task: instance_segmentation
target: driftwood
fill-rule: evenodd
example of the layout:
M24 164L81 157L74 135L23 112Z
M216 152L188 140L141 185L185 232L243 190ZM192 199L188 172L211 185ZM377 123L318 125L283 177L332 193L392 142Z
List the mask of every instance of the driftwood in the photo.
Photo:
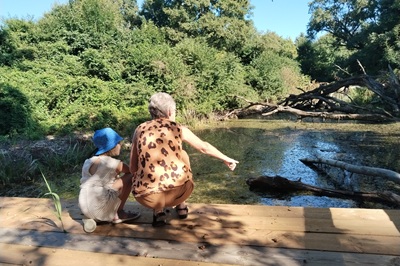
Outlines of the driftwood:
M327 189L322 188L306 184L299 181L292 181L280 176L260 176L256 178L251 178L247 179L246 183L248 184L251 191L263 192L280 193L297 193L302 192L311 193L315 195L322 196L326 196L340 198L352 199L360 201L368 201L384 203L392 205L396 207L400 206L400 196L390 192L377 193L348 191L343 190Z
M367 113L363 114L359 113L336 113L328 111L307 111L288 106L267 103L255 102L250 101L240 96L235 96L240 99L250 104L248 106L228 112L222 119L225 119L231 117L245 117L254 114L260 114L263 116L268 116L272 115L276 113L289 113L294 115L299 118L314 117L318 117L323 119L344 120L354 120L376 122L394 122L399 120L391 115L384 114L372 113ZM339 110L337 107L335 111Z
M272 104L267 102L254 102L239 96L235 96L236 98L246 102L248 105L243 108L234 110L226 114L224 118L228 118L233 116L240 117L244 117L251 114L260 114L267 116L280 112L291 113L299 118L310 117L320 117L325 119L346 120L357 120L381 122L390 122L399 121L400 109L400 83L398 78L393 72L389 65L389 80L381 83L366 74L336 81L328 84L323 84L314 90L308 91L302 90L302 93L297 95L290 95L285 99L276 104ZM355 104L348 95L348 91L356 86L365 88L371 91L375 94L380 107L365 107ZM333 93L345 95L349 101L341 100L335 97Z
M349 90L353 86L359 86L367 88L378 96L382 102L388 106L391 109L387 111L378 110L369 110L375 113L387 114L386 115L391 116L391 114L399 114L399 105L400 103L398 98L394 97L399 90L395 82L393 81L390 87L385 86L366 74L337 81L329 84L323 85L314 90L297 95L291 95L279 104L295 107L298 109L323 108L332 111L352 112L356 112L360 107L353 104L348 104L331 96L333 92L337 92L342 89L345 90Z
M335 160L319 158L315 159L304 158L299 160L307 165L316 164L325 164L343 169L350 172L360 174L371 176L380 177L385 178L394 182L400 185L400 174L394 171L386 169L364 166L359 166Z
M320 112L304 111L288 106L276 105L274 110L261 114L264 116L268 116L274 113L280 112L293 114L299 117L320 117L325 119L344 120L351 120L372 121L381 121L379 122L388 121L393 121L393 118L380 114L348 114L342 113Z

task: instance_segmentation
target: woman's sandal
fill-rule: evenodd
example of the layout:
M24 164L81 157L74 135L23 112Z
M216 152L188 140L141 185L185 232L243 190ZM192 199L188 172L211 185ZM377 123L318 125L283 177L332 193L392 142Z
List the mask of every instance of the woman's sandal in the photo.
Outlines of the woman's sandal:
M163 212L156 213L158 214L153 214L153 219L152 226L155 227L160 227L166 225L166 213L162 211Z
M175 207L175 209L178 214L179 219L186 219L188 216L188 206L183 207L185 208L180 208L178 207L179 205ZM184 214L179 214L180 211L186 211L186 213Z
M140 212L126 212L122 210L118 215L119 218L117 219L112 220L113 225L114 224L117 224L127 222L133 220L134 220L140 217Z

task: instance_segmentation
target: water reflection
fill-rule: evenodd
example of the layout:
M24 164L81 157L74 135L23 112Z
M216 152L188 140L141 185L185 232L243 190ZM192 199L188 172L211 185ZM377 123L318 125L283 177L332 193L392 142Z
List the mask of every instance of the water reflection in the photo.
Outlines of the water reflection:
M299 159L321 157L328 159L341 160L352 164L386 168L398 171L398 162L399 150L394 153L393 144L399 144L399 135L395 135L391 138L380 136L378 132L382 132L382 126L378 125L356 126L340 123L333 126L321 123L299 123L288 121L250 119L225 122L220 124L218 128L195 130L195 133L205 140L211 143L228 155L241 161L234 173L230 172L221 164L205 158L199 153L188 148L195 177L216 176L215 182L219 182L218 177L235 177L237 184L243 185L247 178L265 175L279 175L294 181L300 179L304 183L325 188L363 190L361 191L374 192L391 188L396 193L400 192L399 186L388 182L371 177L360 177L333 169L330 176L319 174L302 163ZM287 195L279 197L264 195L260 200L262 204L271 205L324 207L382 207L381 205L371 204L367 205L348 200L307 195ZM378 151L386 156L383 157L376 156ZM389 163L396 161L396 166Z

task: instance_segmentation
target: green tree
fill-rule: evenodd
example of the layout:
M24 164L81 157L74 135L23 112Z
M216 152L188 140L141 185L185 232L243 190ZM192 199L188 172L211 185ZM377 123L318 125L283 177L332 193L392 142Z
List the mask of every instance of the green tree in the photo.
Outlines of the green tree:
M302 34L296 40L296 44L298 48L298 59L303 73L310 76L314 80L321 82L328 82L344 76L348 76L350 71L349 69L348 60L352 55L352 53L344 47L337 47L335 44L335 40L330 34L326 34L314 42Z
M315 0L310 3L310 11L312 14L307 32L312 37L318 33L324 31L329 33L336 38L339 44L346 45L348 49L360 49L364 47L365 32L368 28L371 22L377 22L377 1L361 0Z
M335 48L344 47L352 54L347 63L350 67L349 70L353 73L360 71L357 60L363 64L370 74L374 74L384 69L390 64L394 68L399 68L400 48L399 42L400 14L400 0L353 0L349 1L339 0L315 0L310 3L311 18L307 31L310 37L315 37L317 33L326 32L332 35L336 41L331 43Z
M31 21L22 20L18 19L9 19L5 21L5 24L0 26L0 65L5 65L10 66L21 61L25 59L31 60L35 58L37 50L33 47L28 44L35 43L35 24Z
M260 98L271 100L278 99L286 94L302 77L296 62L297 52L293 43L272 33L259 34L250 21L251 7L248 0L209 0L169 1L149 0L144 2L144 8L139 15L136 1L124 0L72 0L64 5L57 5L39 21L12 19L5 21L0 30L0 82L14 89L12 96L8 90L4 95L0 116L7 117L6 109L16 114L12 125L4 125L8 132L24 128L32 129L19 132L67 133L76 130L91 130L105 126L111 126L122 131L149 116L146 107L150 95L158 91L170 92L178 102L179 113L185 118L208 117L214 112L222 112L242 105L234 96L242 96L256 101Z
M139 14L139 8L136 1L130 0L123 0L120 4L120 11L125 22L125 26L130 29L134 29L136 26L140 26L143 22L142 19Z
M35 128L35 124L31 116L31 107L29 102L25 95L24 95L19 91L15 88L9 85L4 83L0 83L0 135L22 134L26 133L30 130L38 130Z
M291 40L282 38L272 32L268 32L247 42L247 46L242 50L247 52L246 57L242 57L242 61L246 68L246 83L250 85L258 94L262 100L274 100L282 98L295 88L303 78L300 72L300 68L297 61L297 52L295 44Z
M54 42L61 40L67 43L71 50L72 54L77 55L85 50L89 48L99 49L113 43L119 38L125 29L122 25L126 25L122 12L129 12L125 9L122 9L122 5L121 1L96 0L76 0L69 3L71 4L57 6L49 13L45 14L45 17L39 21L38 25L41 31L39 32L40 40Z
M147 20L152 21L159 27L163 28L172 44L178 42L188 37L201 37L205 38L210 46L232 52L238 52L245 42L249 31L255 30L250 19L252 7L249 0L223 0L172 0L168 1L158 0L147 0L144 3L141 13Z
M176 48L188 71L184 81L184 86L180 86L181 89L177 92L180 96L187 100L183 103L187 109L195 110L195 112L202 116L207 115L214 111L221 111L236 107L238 104L232 96L236 95L243 96L257 97L251 87L245 85L245 71L238 58L232 54L209 46L204 41L197 39L186 39L178 44Z

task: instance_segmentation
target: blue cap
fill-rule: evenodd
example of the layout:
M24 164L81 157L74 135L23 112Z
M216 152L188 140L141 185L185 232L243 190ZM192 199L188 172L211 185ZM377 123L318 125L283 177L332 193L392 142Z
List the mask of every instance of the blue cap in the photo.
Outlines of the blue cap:
M111 150L120 142L120 141L124 139L116 133L113 129L109 128L102 128L104 129L96 130L93 136L93 141L98 150L95 154L95 155L99 155Z

